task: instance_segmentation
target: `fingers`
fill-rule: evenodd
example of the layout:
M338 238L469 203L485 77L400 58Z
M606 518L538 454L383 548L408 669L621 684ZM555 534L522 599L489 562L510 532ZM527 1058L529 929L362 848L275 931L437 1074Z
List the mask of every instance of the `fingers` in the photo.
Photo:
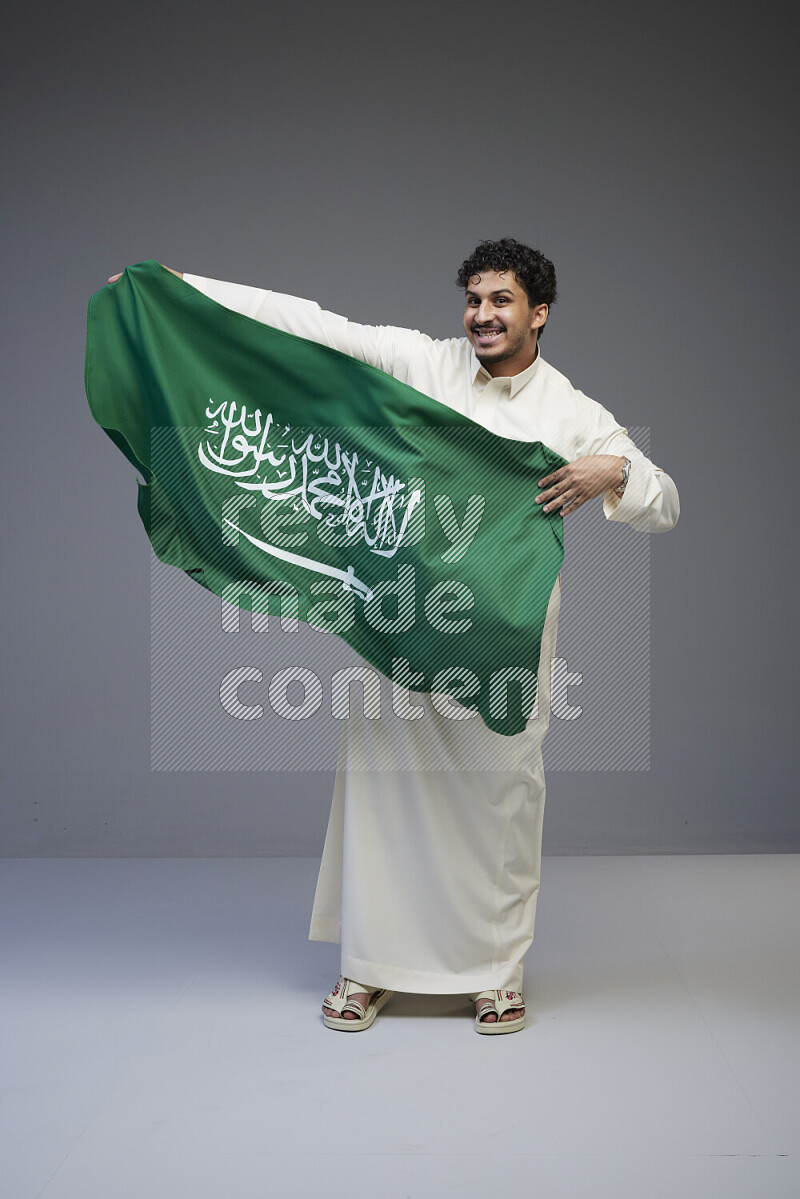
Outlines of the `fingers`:
M123 272L119 272L109 277L107 281L110 284L114 283L122 277Z
M564 484L562 488L554 487L536 497L536 503L544 503L544 511L549 511L558 505L559 500L563 501L566 496L566 488Z
M591 496L584 494L585 487L575 476L574 464L569 464L539 480L539 486L547 489L536 496L536 504L544 504L543 512L549 512L560 508L560 515L564 516L576 510Z
M559 507L563 509L571 505L579 505L582 501L579 490L564 482L559 486L555 486L550 488L536 497L536 504L544 503L544 513Z
M560 468L559 470L548 475L542 478L537 482L540 487L546 487L559 480L563 475L565 468Z
M546 512L552 504L551 502L567 489L569 485L565 480L549 487L544 491L538 494L535 498L536 504L545 504Z
M543 511L547 513L560 508L562 516L574 511L584 503L587 497L582 495L579 489L575 485L571 487L564 482L559 486L555 486L550 488L536 497L536 503L544 503Z
M619 459L608 455L588 456L562 467L539 480L539 486L546 489L536 496L536 504L544 504L544 511L549 512L558 508L562 516L574 512L585 503L602 493L611 485L610 479L619 479Z
M566 491L571 485L569 478L570 468L569 464L538 480L538 486L546 489L536 496L536 504L545 504L544 510L548 511L555 506L552 501L556 500L560 494Z

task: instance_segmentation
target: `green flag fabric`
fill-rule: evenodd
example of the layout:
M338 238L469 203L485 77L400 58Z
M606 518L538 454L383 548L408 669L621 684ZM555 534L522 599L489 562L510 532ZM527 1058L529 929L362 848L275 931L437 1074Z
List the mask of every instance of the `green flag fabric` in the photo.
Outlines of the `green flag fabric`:
M460 414L360 360L226 309L152 260L128 268L118 281L101 289L89 302L85 387L93 416L141 473L138 509L157 556L233 604L330 630L344 638L375 669L410 691L433 692L442 715L458 719L476 711L490 729L507 736L521 732L534 705L542 632L550 595L563 560L563 518L534 503L539 478L564 464L564 459L542 444L501 438Z

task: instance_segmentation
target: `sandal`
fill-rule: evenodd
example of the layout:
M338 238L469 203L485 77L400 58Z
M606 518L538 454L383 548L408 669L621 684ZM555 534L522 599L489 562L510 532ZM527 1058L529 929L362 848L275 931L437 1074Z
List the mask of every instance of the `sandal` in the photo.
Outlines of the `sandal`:
M393 991L371 987L340 976L336 986L326 998L323 1006L331 1008L339 1013L338 1017L329 1016L323 1012L324 1027L344 1031L360 1031L369 1028L373 1023L379 1011L393 995ZM358 1001L349 998L349 994L368 993L369 1001L366 1008ZM346 1019L344 1012L353 1012L358 1019Z
M478 1033L495 1035L515 1032L524 1028L526 1018L524 1001L521 994L511 990L485 990L469 997L474 1002L484 999L491 1000L475 1015L475 1028ZM501 1016L507 1011L513 1011L522 1009L522 1014L515 1019L502 1021ZM494 1012L497 1016L497 1021L487 1023L484 1017Z

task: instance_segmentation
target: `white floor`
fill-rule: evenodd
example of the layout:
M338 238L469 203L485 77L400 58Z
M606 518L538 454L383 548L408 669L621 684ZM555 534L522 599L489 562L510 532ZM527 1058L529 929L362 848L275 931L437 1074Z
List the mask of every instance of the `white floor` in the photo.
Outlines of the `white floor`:
M551 1199L754 1199L800 1196L800 863L797 857L545 858L536 941L525 966L529 1027L508 1037L478 1037L462 998L397 996L368 1033L348 1036L323 1029L318 1004L338 973L336 948L305 941L317 862L308 859L164 860L7 860L0 863L2 1017L0 1194L9 1199L258 1199L293 1195L303 1198L541 1195Z

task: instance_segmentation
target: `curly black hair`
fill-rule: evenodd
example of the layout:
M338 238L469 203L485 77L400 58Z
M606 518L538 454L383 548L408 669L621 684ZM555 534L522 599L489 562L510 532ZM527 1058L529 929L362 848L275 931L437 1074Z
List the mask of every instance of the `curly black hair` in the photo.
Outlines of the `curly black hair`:
M490 270L499 272L512 271L518 283L527 294L530 308L542 302L552 306L558 297L554 264L539 252L511 238L503 238L497 241L486 240L481 242L460 267L456 280L456 286L466 290L470 280L483 271ZM537 333L540 338L544 330L543 325Z

